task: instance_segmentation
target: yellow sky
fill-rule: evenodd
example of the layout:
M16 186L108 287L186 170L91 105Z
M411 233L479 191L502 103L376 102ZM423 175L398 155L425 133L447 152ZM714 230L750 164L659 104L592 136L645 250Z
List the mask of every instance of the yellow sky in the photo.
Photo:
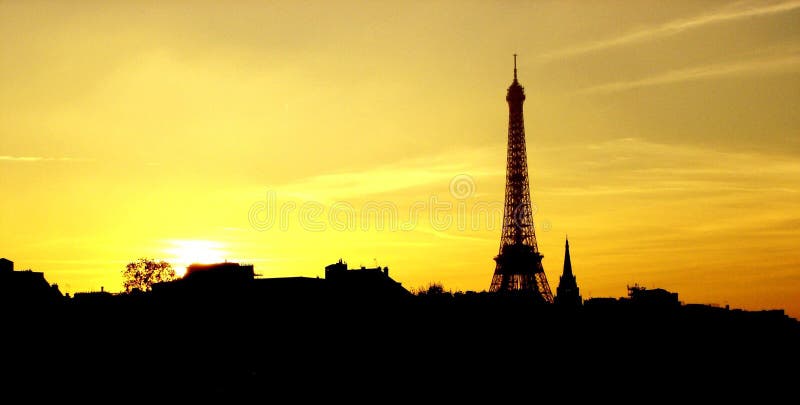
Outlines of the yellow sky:
M352 265L389 265L392 276L409 288L441 280L446 288L482 290L489 286L500 237L500 218L472 215L490 210L503 199L507 121L506 89L511 80L511 53L519 53L519 77L526 90L525 117L537 234L551 288L555 289L562 266L564 237L569 233L574 270L584 297L624 296L626 283L679 291L681 300L753 309L783 308L800 317L800 109L800 1L623 1L587 2L291 2L55 2L13 1L0 4L0 256L42 272L65 292L120 288L123 265L141 256L164 258L182 266L193 253L203 261L219 258L252 262L263 276L322 275L324 266L342 257ZM388 216L382 225L369 215L377 210Z

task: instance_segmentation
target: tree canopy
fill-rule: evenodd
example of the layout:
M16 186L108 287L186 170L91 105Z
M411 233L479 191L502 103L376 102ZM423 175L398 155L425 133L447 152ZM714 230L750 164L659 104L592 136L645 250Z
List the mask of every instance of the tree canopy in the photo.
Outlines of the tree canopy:
M176 278L176 273L169 262L146 258L141 258L136 261L127 264L123 274L123 286L126 292L130 293L135 290L145 291L149 291L152 285L159 282L169 281Z

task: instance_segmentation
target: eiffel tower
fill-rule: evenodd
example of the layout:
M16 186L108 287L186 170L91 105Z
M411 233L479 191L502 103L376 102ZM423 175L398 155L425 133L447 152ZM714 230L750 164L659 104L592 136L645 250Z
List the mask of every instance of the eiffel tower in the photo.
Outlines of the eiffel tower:
M516 53L514 59L514 79L507 91L506 99L509 106L509 118L506 185L503 226L499 254L494 258L496 265L490 288L490 292L514 292L532 295L548 303L553 303L553 297L541 262L543 257L538 249L532 215L527 163L523 110L523 103L525 99L524 89L517 80Z

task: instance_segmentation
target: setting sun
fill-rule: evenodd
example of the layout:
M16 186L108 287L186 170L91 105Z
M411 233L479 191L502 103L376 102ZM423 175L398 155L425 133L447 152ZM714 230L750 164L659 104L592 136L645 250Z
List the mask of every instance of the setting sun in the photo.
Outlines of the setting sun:
M226 252L221 249L225 246L218 242L202 240L173 240L169 242L174 246L165 250L166 256L165 260L171 263L177 275L181 278L185 273L187 267L192 264L199 263L205 264L223 262L226 258Z

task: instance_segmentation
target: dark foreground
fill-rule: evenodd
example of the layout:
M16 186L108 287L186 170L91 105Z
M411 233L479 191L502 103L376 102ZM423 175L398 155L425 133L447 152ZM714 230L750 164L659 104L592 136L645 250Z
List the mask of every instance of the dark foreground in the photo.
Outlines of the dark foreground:
M251 301L231 297L203 302L162 302L149 299L117 299L107 302L71 303L22 309L8 307L4 319L3 391L6 395L21 394L26 398L152 400L166 397L223 401L278 398L288 395L298 401L318 397L376 400L373 393L380 392L382 398L452 399L459 398L528 398L541 389L553 395L566 383L575 395L624 399L634 393L677 398L688 393L716 398L756 392L762 398L794 388L799 369L800 329L796 320L775 314L751 313L704 307L663 308L622 306L590 307L572 311L513 299L408 298L400 301L336 302Z

